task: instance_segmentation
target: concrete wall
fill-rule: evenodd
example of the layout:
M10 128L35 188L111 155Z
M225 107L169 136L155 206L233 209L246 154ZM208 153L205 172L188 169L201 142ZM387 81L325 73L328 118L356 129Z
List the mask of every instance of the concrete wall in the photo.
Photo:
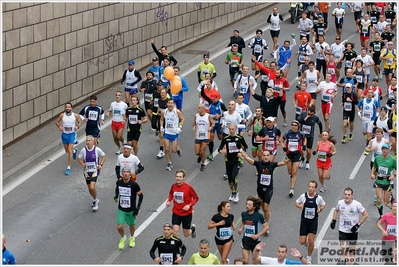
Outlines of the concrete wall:
M2 37L3 43L3 115L2 119L3 133L3 146L53 118L63 111L65 102L79 103L94 93L105 88L116 81L119 81L129 59L134 59L138 69L148 65L154 55L150 43L151 39L156 38L157 47L164 45L168 46L168 51L172 52L221 27L264 8L268 3L109 3L23 3L12 2L2 3L3 27Z

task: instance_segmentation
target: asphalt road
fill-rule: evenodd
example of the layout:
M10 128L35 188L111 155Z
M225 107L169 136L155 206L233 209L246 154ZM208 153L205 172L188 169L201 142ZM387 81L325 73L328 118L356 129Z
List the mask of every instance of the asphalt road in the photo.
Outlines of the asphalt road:
M67 156L60 152L61 157L57 158L35 174L27 173L25 182L3 195L3 231L8 237L8 247L16 256L19 264L153 264L148 252L154 239L162 234L162 224L171 221L171 209L164 206L171 185L174 181L175 170L182 168L187 172L186 181L193 185L199 195L199 201L195 207L193 222L197 224L197 239L185 238L179 233L187 247L187 253L182 263L186 264L192 254L198 251L198 241L205 238L211 242L211 252L216 252L214 241L215 230L207 230L207 226L220 201L228 199L230 192L227 182L223 180L224 166L223 158L218 154L207 166L206 171L200 172L194 152L194 141L191 127L198 102L196 71L185 70L190 90L184 96L183 110L186 121L179 142L184 156L179 158L174 153L172 160L175 169L166 172L166 159L155 159L158 152L158 139L149 128L149 122L144 126L142 137L139 144L139 157L146 169L138 177L138 182L143 191L144 199L141 211L137 218L136 247L118 251L119 235L116 228L117 205L113 200L115 180L114 170L116 158L110 127L103 128L100 146L108 156L97 185L100 209L95 214L91 210L91 200L78 163L74 161L74 166L70 176L63 175ZM366 140L361 134L360 121L356 121L353 141L341 144L342 110L337 102L333 108L331 117L332 133L338 139L337 148L338 154L334 157L330 181L326 181L327 191L321 194L327 204L326 209L319 217L319 233L323 230L323 224L330 222L329 212L343 196L343 189L348 186L353 188L355 199L361 202L369 213L369 218L360 230L359 239L366 240L380 240L381 234L377 228L378 212L373 203L374 192L370 178L369 157L362 156ZM294 205L296 198L307 189L307 181L318 180L316 172L315 159L311 158L311 170L300 169L294 197L289 199L288 194L290 186L286 167L280 167L275 171L274 193L271 203L270 235L261 239L268 244L262 255L275 257L278 244L285 244L289 247L295 247L305 254L305 250L299 243L299 232L300 212ZM240 196L240 202L232 205L232 212L238 225L240 224L240 212L244 210L246 196L256 194L256 183L255 168L246 163L240 172L238 185ZM224 60L228 50L223 48L219 55L211 55L211 62L215 65L218 75L215 79L225 103L232 99L232 90ZM291 84L291 90L287 96L287 112L289 121L294 118L294 110L291 103L296 83L296 58L287 78ZM355 31L352 14L344 21L343 38L357 43L355 50L359 52L359 39ZM279 40L291 39L290 34L297 25L292 25L288 20L283 23ZM230 260L241 256L240 242L241 236L235 233L235 242L229 256ZM326 234L318 234L323 240L338 240L338 231L327 228ZM335 27L331 25L326 39L329 44L334 43ZM250 51L247 47L244 51L245 64L250 64ZM268 29L264 34L270 48L272 43ZM289 128L282 127L281 115L279 112L279 127L284 134ZM105 97L113 98L116 89L106 91ZM250 105L253 112L259 103L252 98ZM276 160L282 160L284 155L280 148ZM264 55L271 60L269 49ZM379 83L385 89L385 81ZM359 161L360 169L354 168ZM99 105L105 100L99 98ZM223 38L228 39L230 32ZM246 140L250 145L250 140L247 136ZM215 147L220 143L216 140ZM84 146L82 141L79 148Z

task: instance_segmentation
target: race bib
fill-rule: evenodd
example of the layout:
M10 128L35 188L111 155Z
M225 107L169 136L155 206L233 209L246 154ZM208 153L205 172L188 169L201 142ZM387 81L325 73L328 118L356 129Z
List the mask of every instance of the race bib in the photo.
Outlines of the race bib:
M144 98L146 102L150 102L152 94L148 94L146 93Z
M323 93L322 96L322 100L326 102L330 102L331 100L331 95L329 94Z
M313 219L315 216L316 209L315 208L311 208L305 207L304 216L307 219Z
M199 131L198 134L197 139L207 139L207 132L203 131Z
M222 239L226 240L230 238L232 234L232 231L230 227L224 227L219 229L219 235L220 239Z
M252 237L250 236L255 235L255 226L253 225L244 225L244 236L247 237Z
M159 107L159 100L160 99L156 98L155 97L154 101L153 105L154 103L154 107Z
M228 144L229 152L231 153L240 152L238 148L237 147L236 143L235 142L231 142L229 143Z
M316 83L316 79L313 78L309 78L308 81L309 84L315 84Z
M207 69L202 69L202 76L205 76L205 74L209 73L209 70Z
M381 47L380 43L375 43L373 47L374 47L374 51L378 52L379 50L380 52Z
M297 151L298 149L298 142L296 141L290 141L292 142L288 142L288 149L291 151Z
M266 140L265 145L266 150L270 151L273 150L274 150L274 141L267 141Z
M184 203L184 193L182 192L174 192L174 201L177 203Z
M356 79L359 83L363 83L363 76L359 75L356 75Z
M113 115L114 117L118 117L122 116L122 111L119 109L114 109L113 111Z
M347 68L351 68L352 66L352 61L348 60L345 61L345 65Z
M90 110L88 114L88 120L92 120L96 121L98 118L98 113L99 112L95 111Z
M160 253L160 257L162 265L172 265L173 263L173 253Z
M319 35L323 35L324 33L324 28L318 28L317 31L318 36Z
M296 114L301 114L302 112L302 108L300 107L296 107L296 108L295 110Z
M95 172L97 169L97 167L96 162L86 162L86 172L91 173L91 172Z
M131 199L130 197L122 196L121 196L119 200L120 202L120 206L123 208L130 208L131 206Z
M353 220L350 218L346 217L344 218L343 218L342 222L342 226L346 228L351 228L353 224Z
M318 154L317 158L320 162L321 161L325 162L327 157L327 153L325 152L323 152L319 151Z
M311 133L311 126L307 125L304 125L303 123L302 127L302 131L303 133L308 135L309 134Z
M347 111L352 111L352 103L350 102L344 102L344 110Z
M389 235L393 236L397 236L397 231L396 233L397 226L395 225L387 225L387 229L386 230L388 234Z
M67 124L65 125L64 126L64 131L65 133L69 133L74 132L74 129L75 125L73 124Z
M260 179L260 184L267 186L271 185L270 184L271 179L271 175L269 174L261 174Z
M335 68L327 68L327 72L331 74L332 75L336 74L335 73Z
M299 63L300 62L304 62L305 56L301 54L300 54L298 58Z
M262 49L261 45L256 44L254 47L254 52L257 53L261 53Z
M231 66L233 67L237 67L238 65L238 60L231 60Z
M386 62L388 66L391 66L393 63L393 59L392 58L388 58L387 60L386 58Z
M388 169L387 167L379 166L378 168L378 172L379 176L383 177L387 177L388 175Z
M364 34L368 33L368 27L362 27L362 33L364 33Z
M129 115L129 124L137 124L138 116L136 115Z

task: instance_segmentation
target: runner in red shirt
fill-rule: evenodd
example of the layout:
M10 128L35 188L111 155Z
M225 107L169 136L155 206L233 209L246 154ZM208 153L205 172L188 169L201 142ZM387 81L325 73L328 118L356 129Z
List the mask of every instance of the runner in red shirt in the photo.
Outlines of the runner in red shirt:
M191 235L194 239L196 236L196 231L195 224L191 224L192 221L193 207L197 202L199 198L196 192L192 186L184 181L186 172L183 170L177 170L175 175L176 183L172 185L169 194L169 196L166 202L166 207L169 207L172 201L174 202L172 212L173 236L178 237L180 226L182 224L184 237L187 237Z
M307 86L307 82L304 81L300 83L300 90L295 93L294 95L293 102L292 102L295 109L296 114L295 117L297 119L299 115L303 112L305 112L310 105L312 98L311 94L310 93L306 91Z

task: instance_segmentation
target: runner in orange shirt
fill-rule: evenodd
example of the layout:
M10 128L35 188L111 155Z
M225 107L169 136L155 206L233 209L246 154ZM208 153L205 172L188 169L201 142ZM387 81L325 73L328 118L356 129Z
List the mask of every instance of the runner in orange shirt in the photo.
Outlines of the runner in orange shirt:
M295 110L296 113L295 118L297 121L298 116L303 112L307 110L310 105L312 98L312 97L310 93L306 91L307 86L307 82L304 81L300 83L300 90L298 91L294 94L293 103Z

